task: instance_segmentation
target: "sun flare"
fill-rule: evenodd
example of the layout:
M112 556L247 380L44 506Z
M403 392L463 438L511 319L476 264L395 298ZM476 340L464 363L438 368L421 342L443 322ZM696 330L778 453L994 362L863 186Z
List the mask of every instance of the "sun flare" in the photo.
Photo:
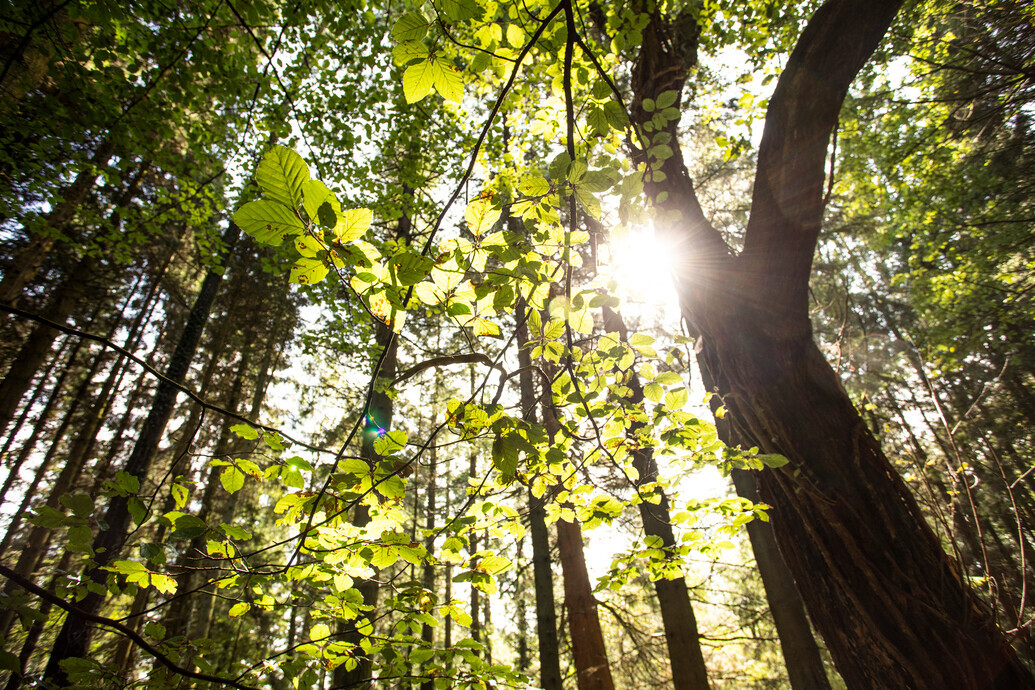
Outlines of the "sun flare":
M619 239L612 239L609 258L610 278L616 282L618 294L623 300L663 309L676 304L676 295L672 280L673 267L672 254L657 238L653 229L635 227Z

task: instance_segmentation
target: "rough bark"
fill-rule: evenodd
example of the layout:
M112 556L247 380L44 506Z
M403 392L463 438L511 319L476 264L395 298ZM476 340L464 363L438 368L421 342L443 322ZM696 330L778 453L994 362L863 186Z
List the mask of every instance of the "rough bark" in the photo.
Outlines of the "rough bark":
M807 306L810 266L822 219L823 173L827 144L849 84L876 47L898 9L899 1L832 0L821 7L805 28L770 101L758 161L750 218L741 255L733 257L704 217L678 154L665 163L683 170L646 190L665 214L656 227L675 241L674 249L680 252L677 280L683 316L697 337L699 360L726 404L737 437L790 459L788 466L759 474L759 496L772 507L772 523L783 554L840 673L849 687L972 688L1026 688L1035 686L985 606L965 584L955 563L945 554L910 493L881 450L813 341ZM640 97L655 95L644 91L660 73L649 70L633 77ZM663 187L670 192L670 201L657 198ZM641 66L658 67L656 54Z
M578 522L561 519L556 523L558 556L561 565L565 604L567 611L573 659L579 690L615 690L599 619L596 600L593 594L585 558L581 528ZM560 429L552 404L552 398L544 400L543 411L544 425L552 442L559 437Z

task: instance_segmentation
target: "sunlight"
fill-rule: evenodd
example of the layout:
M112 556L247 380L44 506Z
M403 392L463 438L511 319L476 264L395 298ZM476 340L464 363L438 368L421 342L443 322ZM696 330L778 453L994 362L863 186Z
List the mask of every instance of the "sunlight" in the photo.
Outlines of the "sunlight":
M613 236L609 255L605 261L609 269L609 275L617 284L616 291L623 300L663 310L674 308L677 302L672 279L672 254L658 241L652 228L633 227L621 237Z

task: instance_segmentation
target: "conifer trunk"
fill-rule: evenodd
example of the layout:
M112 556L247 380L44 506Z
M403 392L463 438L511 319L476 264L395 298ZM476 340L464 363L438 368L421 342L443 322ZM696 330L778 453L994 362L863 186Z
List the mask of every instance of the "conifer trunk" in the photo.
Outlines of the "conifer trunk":
M531 544L537 627L537 639L540 670L540 686L545 690L561 690L562 683L553 578L549 532L545 519L544 502L528 491L527 498L529 509L529 528ZM524 419L531 422L535 420L536 396L529 349L525 345L529 339L526 321L527 304L522 297L517 300L516 315L517 327L515 336L518 348L520 400Z
M149 413L124 468L125 472L136 477L146 477L167 424L173 412L178 391L176 384L183 381L192 361L224 272L210 269L206 275L165 373L166 379L158 384ZM107 571L100 570L117 556L130 524L130 516L127 498L116 496L111 499L103 519L107 528L96 535L93 545L95 566L86 576L106 589ZM55 639L44 676L59 686L67 684L67 677L59 662L72 657L83 657L88 654L91 628L84 619L69 614ZM105 599L103 595L91 592L77 605L79 609L92 614L99 613ZM240 234L237 226L232 222L223 239L224 245L232 248Z

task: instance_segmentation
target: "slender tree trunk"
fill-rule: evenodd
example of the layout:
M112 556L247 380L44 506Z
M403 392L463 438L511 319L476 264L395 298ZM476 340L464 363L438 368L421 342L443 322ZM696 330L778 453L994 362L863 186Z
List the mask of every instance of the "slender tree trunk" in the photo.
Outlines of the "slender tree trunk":
M124 468L127 473L136 477L146 477L175 404L178 391L175 384L183 381L191 363L224 272L211 269L206 275L165 374L167 379L160 382L156 390L151 409ZM129 527L130 517L127 498L115 496L110 502L103 520L108 528L98 533L93 544L96 566L86 576L106 589L107 573L100 569L116 557ZM65 659L84 656L88 653L91 629L84 619L69 614L55 640L44 676L59 686L67 683L67 678L59 663ZM77 606L85 612L96 614L104 603L105 596L91 592ZM222 241L231 248L239 235L239 229L232 223Z
M375 390L371 395L368 410L368 419L364 427L360 455L372 466L380 460L373 446L379 429L390 430L394 410L392 399L384 392ZM355 687L369 687L372 670L372 659L359 651L358 645L362 636L357 629L361 623L369 618L362 613L356 620L345 625L345 641L357 646L357 666L350 671L343 664L334 670L334 686ZM378 323L376 341L380 348L387 348L377 376L390 381L395 377L397 366L397 341L390 327ZM375 578L356 581L356 588L362 593L365 606L376 607L380 586ZM356 509L352 523L358 527L365 527L370 521L369 507L361 504Z
M437 446L431 445L427 479L425 518L425 529L430 533L425 539L424 546L429 554L434 553L434 536L436 509L436 494ZM433 594L435 586L435 567L428 558L423 567L422 586L428 592ZM425 622L422 626L422 641L428 649L434 647L434 628ZM421 690L434 690L434 681L429 678L421 683Z
M0 385L0 435L4 432L13 418L14 413L36 374L49 355L58 331L39 323L32 330L23 344ZM88 257L83 259L54 292L44 314L49 320L59 323L64 322L71 313L74 306L84 298L84 287L91 278L97 262L92 258Z
M529 527L532 551L533 576L536 601L537 636L540 670L540 685L545 690L562 690L562 677L560 667L560 648L556 615L549 530L545 518L544 500L536 498L529 489L527 496L529 511ZM526 322L527 304L520 296L517 301L516 314L517 327L516 340L518 347L520 397L523 415L525 421L534 421L537 400L529 351L525 346L529 339Z
M25 670L37 647L39 639L44 631L52 605L48 602L41 602L38 612L42 619L33 621L19 654L19 671L12 671L4 690L17 690L23 686ZM48 589L53 592L56 586L67 570L73 555L71 551L66 550L54 568L55 575L51 578Z
M45 258L53 247L57 233L53 230L63 228L69 224L75 213L85 200L90 190L94 188L99 169L107 164L114 152L114 141L110 138L102 141L89 162L70 185L61 192L62 201L43 218L44 225L52 232L34 235L26 246L16 254L9 269L0 282L0 303L16 304L25 286L35 278ZM59 318L50 318L59 322L64 320L67 313Z
M820 652L796 584L778 548L775 536L769 523L753 519L747 526L748 535L779 639L791 687L797 690L819 690L830 687ZM744 470L735 470L731 473L737 495L753 502L760 502L754 475Z
M611 674L595 599L585 559L582 532L578 522L561 519L556 523L558 556L561 565L565 598L573 656L579 690L614 690L614 684ZM560 427L552 406L552 398L546 398L543 405L544 424L552 443L560 436Z
M700 643L696 619L684 577L673 579L661 579L654 582L655 591L659 602L672 672L672 681L675 690L706 690L709 686L707 670ZM658 499L657 503L644 500L638 506L645 534L659 538L663 547L671 553L677 546L671 522L668 496L659 487L652 492ZM650 448L639 448L633 451L633 466L639 475L636 486L638 492L641 486L656 482L659 468ZM622 341L627 341L627 329L619 314L605 306L603 311L605 330L619 333ZM633 370L627 384L632 392L627 402L634 406L643 404L644 396L638 376ZM818 690L823 686L814 686Z
M58 402L62 401L65 380L68 376L82 347L83 343L82 339L75 339L75 343L51 390L47 400L36 419L29 437L25 441L13 463L5 463L10 469L2 487L0 487L0 502L5 501L8 493L17 479L19 471L25 462L35 449L39 439L45 431L51 415ZM4 544L0 545L0 556L4 553L11 537L9 526L8 534L4 539ZM42 387L47 381L41 381L37 388ZM10 439L14 438L14 431L12 431ZM59 359L60 353L54 360Z
M68 337L64 339L60 347L41 374L28 401L22 406L22 410L14 424L10 429L0 451L0 463L9 468L9 472L0 491L0 504L4 500L12 482L25 458L14 464L7 462L10 451L27 419L51 382L51 374L63 359L65 363L58 378L63 380L75 356L66 357L66 353L71 349L73 355L78 354L78 347L81 343L81 339ZM51 387L47 402L44 406L45 414L41 410L33 430L38 438L38 427L46 424L51 409L56 398L59 397L60 387L56 386Z

